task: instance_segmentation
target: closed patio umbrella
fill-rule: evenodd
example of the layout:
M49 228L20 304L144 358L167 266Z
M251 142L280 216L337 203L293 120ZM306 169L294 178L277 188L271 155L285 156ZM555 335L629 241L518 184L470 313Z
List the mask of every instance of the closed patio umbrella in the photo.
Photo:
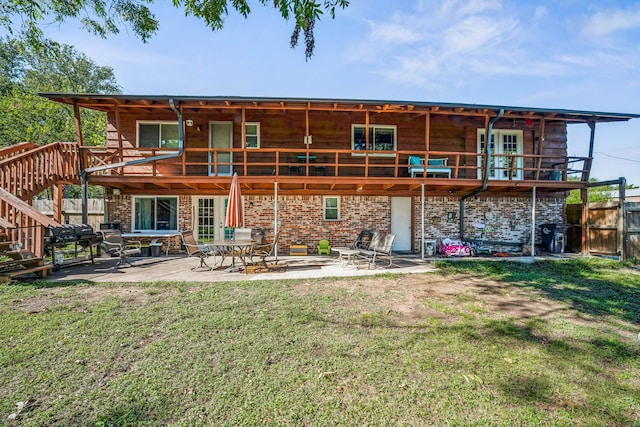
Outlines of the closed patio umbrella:
M234 173L231 183L226 213L225 226L233 228L242 227L244 223L243 206L241 194L241 190L237 173Z
M242 227L244 223L243 206L241 194L241 190L237 173L234 173L231 183L230 188L226 213L225 226L228 227L234 228ZM231 272L235 272L241 269L235 265L235 259L236 255L242 256L242 254L238 254L234 248L232 251L232 265L224 271ZM235 229L234 231L234 241L235 239Z

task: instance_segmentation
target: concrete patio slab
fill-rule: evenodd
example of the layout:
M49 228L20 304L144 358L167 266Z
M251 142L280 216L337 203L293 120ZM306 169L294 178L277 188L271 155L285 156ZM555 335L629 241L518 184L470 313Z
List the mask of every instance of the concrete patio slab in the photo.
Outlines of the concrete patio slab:
M212 271L202 269L190 270L198 264L198 258L188 258L184 256L140 257L131 259L134 265L114 267L118 258L96 258L93 265L89 261L74 265L64 266L58 271L51 274L45 280L55 282L79 281L98 282L143 282L176 281L211 282L228 281L267 280L333 277L363 276L387 273L423 273L437 270L431 261L422 259L415 255L394 257L394 266L387 268L369 268L366 262L357 262L355 266L342 264L337 256L279 256L277 264L267 270L263 268L250 268L250 273L245 275L244 271L234 272L225 272L224 268L229 266L229 260L225 261L224 265Z

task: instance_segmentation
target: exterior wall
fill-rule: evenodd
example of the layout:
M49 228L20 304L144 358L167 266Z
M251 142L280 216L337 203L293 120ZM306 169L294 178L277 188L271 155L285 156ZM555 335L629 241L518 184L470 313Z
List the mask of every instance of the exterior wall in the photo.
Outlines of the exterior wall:
M475 230L471 223L480 222L492 228L492 232L485 235L486 240L527 243L530 239L531 229L531 197L499 197L481 198L477 199L466 199L465 204L465 212L464 224L465 238L473 238ZM453 197L427 197L425 204L425 238L441 240L445 238L459 239L459 198ZM538 198L536 202L536 230L541 223L564 223L564 198ZM422 214L420 197L415 197L414 202L414 246L419 251L422 236L421 229ZM501 250L514 250L517 248L504 246ZM454 220L449 219L451 215L455 216Z
M456 116L432 114L430 119L429 150L462 153L458 178L477 179L477 130L485 127L485 118L477 116ZM566 122L549 120L545 121L543 138L540 136L540 120L502 119L495 124L494 129L523 130L523 155L540 154L544 156L542 168L552 168L556 164L564 164L567 153ZM245 122L260 122L260 149L280 148L306 150L303 140L306 130L305 111L246 110ZM351 124L365 124L366 112L342 112L310 111L309 116L309 131L313 138L313 149L351 150ZM184 119L192 120L195 125L185 128L185 148L207 149L208 145L209 123L213 121L233 122L233 145L235 149L242 148L242 116L239 111L200 110L196 112L184 111ZM380 124L397 126L397 150L408 151L422 151L426 149L426 117L424 113L386 113L369 115L370 125ZM177 120L174 113L166 111L137 111L120 112L118 124L114 113L108 114L107 146L131 148L136 147L136 124L138 120ZM186 153L187 176L207 176L208 153L204 151ZM181 159L157 164L159 176L181 174ZM257 150L247 149L247 162L252 163L265 156L275 156ZM525 173L525 179L534 179L535 159L527 158L523 167L530 169ZM151 165L141 165L128 168L128 173L151 173ZM395 158L372 158L371 163L395 163ZM252 172L258 175L271 174L272 168L264 166L264 170ZM341 162L351 160L351 154L340 154ZM550 173L546 170L539 179L548 179ZM454 165L456 160L450 157L449 164ZM236 155L234 160L239 162L242 156Z
M118 223L120 230L124 233L130 232L132 228L132 196L126 195L113 195L112 193L107 201L107 211L108 223ZM192 200L190 196L179 196L178 205L179 212L184 214L179 215L178 222L179 230L188 230L192 228L192 219L191 215L192 209ZM169 238L164 238L163 243L169 245L169 254L182 253L180 237L176 236ZM139 238L143 243L147 243L153 238Z
M279 208L278 217L281 234L280 253L286 254L291 243L301 242L313 250L320 239L328 239L332 246L352 246L358 234L364 229L389 233L391 226L391 198L387 196L340 196L340 221L323 221L323 196L278 196ZM465 201L465 237L472 238L474 234L473 222L482 222L494 230L485 237L489 240L516 242L528 242L531 229L531 197L480 197ZM427 197L425 205L425 237L429 239L459 238L459 197ZM245 227L264 228L268 237L272 235L274 215L274 196L245 196ZM542 223L563 223L564 198L539 198L536 203L536 228ZM126 195L112 195L108 201L109 222L118 222L125 233L131 230L131 197ZM193 229L192 196L179 196L180 216L178 222L180 230ZM413 238L415 251L419 252L421 239L421 206L420 197L413 197ZM171 239L169 252L174 254L181 253L179 237ZM514 250L514 247L506 247L499 250Z

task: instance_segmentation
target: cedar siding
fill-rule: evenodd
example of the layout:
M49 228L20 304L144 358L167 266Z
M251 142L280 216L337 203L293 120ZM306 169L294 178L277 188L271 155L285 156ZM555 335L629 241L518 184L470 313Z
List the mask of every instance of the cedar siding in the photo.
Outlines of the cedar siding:
M193 121L193 126L184 126L184 153L179 158L109 170L89 177L92 183L128 191L176 192L194 194L200 190L225 192L227 177L210 175L209 170L229 164L218 160L221 150L209 149L209 123L214 122L233 122L233 169L243 180L246 192L260 194L271 189L270 182L284 181L283 191L311 194L333 190L347 193L364 191L372 195L392 191L402 194L413 194L424 182L432 192L446 194L452 190L472 192L477 188L482 176L482 156L478 151L478 129L484 129L491 117L487 114L439 114L421 111L386 112L289 109L244 108L182 109L183 119ZM567 156L567 120L505 117L496 123L493 130L522 130L522 180L493 183L488 188L497 187L502 194L506 191L519 192L535 186L544 191L557 192L579 187L583 177L588 177L587 159L579 159L573 171L567 170L574 165ZM170 150L138 148L136 144L137 121L177 121L176 113L167 108L114 108L107 110L108 126L106 149L83 148L88 166L105 163L104 159L96 160L99 155L115 161L126 161L163 154ZM388 125L396 127L396 150L384 156L369 151L366 156L352 150L352 128L354 124L371 126ZM452 172L450 180L439 176L410 178L407 167L408 155L447 159ZM256 149L243 149L242 128L243 123L260 123L260 147ZM137 182L131 186L114 176L148 177L152 179ZM298 164L297 156L307 153L315 158L315 164ZM558 169L563 171L563 180L550 180L551 172ZM582 178L577 182L568 182L567 177L572 172ZM312 143L308 146L303 143L307 130L312 137ZM290 166L299 167L299 173L292 174ZM388 179L392 180L380 183L375 179Z

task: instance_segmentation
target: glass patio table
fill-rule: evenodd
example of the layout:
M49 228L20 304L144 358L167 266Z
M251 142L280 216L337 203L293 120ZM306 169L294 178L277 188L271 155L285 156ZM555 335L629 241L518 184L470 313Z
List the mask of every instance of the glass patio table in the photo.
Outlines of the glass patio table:
M223 271L227 272L236 272L242 269L247 273L247 266L246 257L251 254L253 247L258 241L252 240L220 240L218 241L213 241L205 243L207 246L212 247L223 248L225 253L230 254L232 258L232 265ZM236 257L242 263L242 267L236 266Z

